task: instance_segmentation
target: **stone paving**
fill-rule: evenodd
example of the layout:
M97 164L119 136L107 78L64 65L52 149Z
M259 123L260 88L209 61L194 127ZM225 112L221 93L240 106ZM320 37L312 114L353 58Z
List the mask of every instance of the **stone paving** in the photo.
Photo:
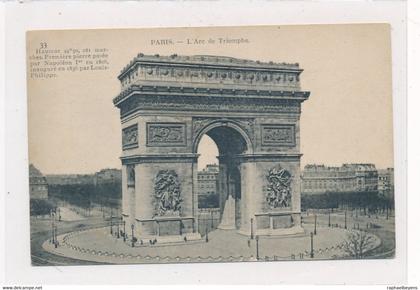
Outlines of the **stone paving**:
M222 230L216 230L209 233L207 243L204 236L202 241L186 242L167 245L156 244L151 246L148 242L141 245L137 242L134 248L128 240L124 243L123 239L111 235L108 227L78 231L59 236L60 245L56 248L47 241L43 245L44 249L58 255L89 261L124 264L129 263L156 263L203 262L256 261L256 240L250 240L234 231ZM295 236L273 237L259 237L258 256L260 260L281 260L308 259L310 255L310 241L309 232L313 229L313 225L305 225L305 234ZM314 238L314 255L316 259L326 259L343 257L342 245L346 237L346 230L338 228L319 227ZM380 240L376 236L374 248L380 245Z

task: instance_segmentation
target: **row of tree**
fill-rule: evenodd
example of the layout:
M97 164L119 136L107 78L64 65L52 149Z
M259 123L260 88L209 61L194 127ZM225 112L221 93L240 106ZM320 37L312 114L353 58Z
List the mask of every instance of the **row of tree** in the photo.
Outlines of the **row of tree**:
M51 211L51 210L55 211L55 207L53 203L51 201L43 199L31 199L30 202L30 215L32 216L49 215Z
M301 207L303 210L310 209L322 209L345 208L361 208L367 210L390 209L394 207L394 203L393 199L388 198L382 195L379 195L377 191L370 192L363 191L359 192L327 192L323 194L315 194L307 195L309 194L302 195L301 200Z
M51 199L63 201L76 206L86 209L93 207L93 205L98 205L106 207L118 207L120 204L122 196L121 183L117 182L110 182L96 185L92 184L76 184L54 185L49 185L49 195Z

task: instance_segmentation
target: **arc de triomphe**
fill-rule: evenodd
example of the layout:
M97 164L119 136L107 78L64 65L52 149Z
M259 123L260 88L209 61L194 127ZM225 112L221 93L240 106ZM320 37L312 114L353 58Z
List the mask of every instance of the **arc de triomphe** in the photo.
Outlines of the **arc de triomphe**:
M298 64L270 63L216 56L154 56L139 54L122 71L118 77L121 82L121 93L114 99L114 103L120 110L122 129L122 215L128 226L133 225L136 237L144 238L156 237L170 240L199 238L197 231L198 206L197 197L197 150L201 137L206 134L216 142L219 152L219 170L218 187L220 192L221 229L235 229L243 235L279 235L303 232L300 224L300 131L299 122L302 102L309 98L309 92L301 91L299 77L302 71Z

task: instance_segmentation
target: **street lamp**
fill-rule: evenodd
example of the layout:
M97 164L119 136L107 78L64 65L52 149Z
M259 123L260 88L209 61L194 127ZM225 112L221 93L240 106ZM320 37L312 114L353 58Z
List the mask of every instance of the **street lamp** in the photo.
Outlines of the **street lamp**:
M317 215L315 214L314 229L314 230L313 234L316 235L317 233Z
M112 218L112 208L111 210L110 225L110 234L113 235L113 231Z
M331 227L331 209L328 214L328 227Z
M345 210L345 217L344 224L345 222L344 227L346 230L347 228L347 210Z
M310 258L314 258L313 242L313 237L314 235L311 231L310 235L311 241L311 245Z
M256 259L259 260L259 238L258 234L255 238L256 242Z
M253 226L253 219L252 217L250 221L251 229L251 234L250 238L253 239L254 239Z
M126 233L125 226L126 222L127 221L123 220L123 230L124 228L123 232L124 236L123 234L123 240L125 243L126 239Z
M55 221L54 226L55 242L55 247L56 249L58 245L57 232L57 225L56 221ZM54 218L54 220L56 219L56 215Z
M50 212L51 228L51 243L54 243L54 234L53 219L53 212L51 208Z
M132 247L134 247L134 224L131 225L132 233Z
M120 238L119 222L119 220L117 220L117 238Z

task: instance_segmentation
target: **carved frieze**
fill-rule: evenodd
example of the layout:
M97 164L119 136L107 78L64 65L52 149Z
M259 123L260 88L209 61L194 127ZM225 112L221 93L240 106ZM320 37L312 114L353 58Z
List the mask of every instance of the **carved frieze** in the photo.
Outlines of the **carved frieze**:
M127 149L134 148L138 147L138 128L137 124L130 126L123 129L122 132L122 145L123 149Z
M179 216L181 208L181 204L182 200L181 195L181 188L178 176L174 170L160 170L156 176L154 183L154 200L155 212L154 216Z
M147 123L147 146L186 146L186 123Z
M295 126L291 124L269 124L265 125L261 125L261 130L262 146L295 146L296 142L295 137L296 139L295 132Z
M270 169L266 177L268 184L266 188L266 201L270 209L285 208L290 207L291 199L291 187L292 177L290 173L286 170L282 168L278 165Z
M131 113L136 109L147 110L161 110L182 111L191 110L189 111L210 112L254 112L277 113L300 113L300 101L296 100L268 99L249 99L245 100L241 99L233 100L230 98L196 96L198 97L179 97L163 96L153 96L153 98L145 96L138 96L135 98L131 98L120 105L121 111L121 118Z

